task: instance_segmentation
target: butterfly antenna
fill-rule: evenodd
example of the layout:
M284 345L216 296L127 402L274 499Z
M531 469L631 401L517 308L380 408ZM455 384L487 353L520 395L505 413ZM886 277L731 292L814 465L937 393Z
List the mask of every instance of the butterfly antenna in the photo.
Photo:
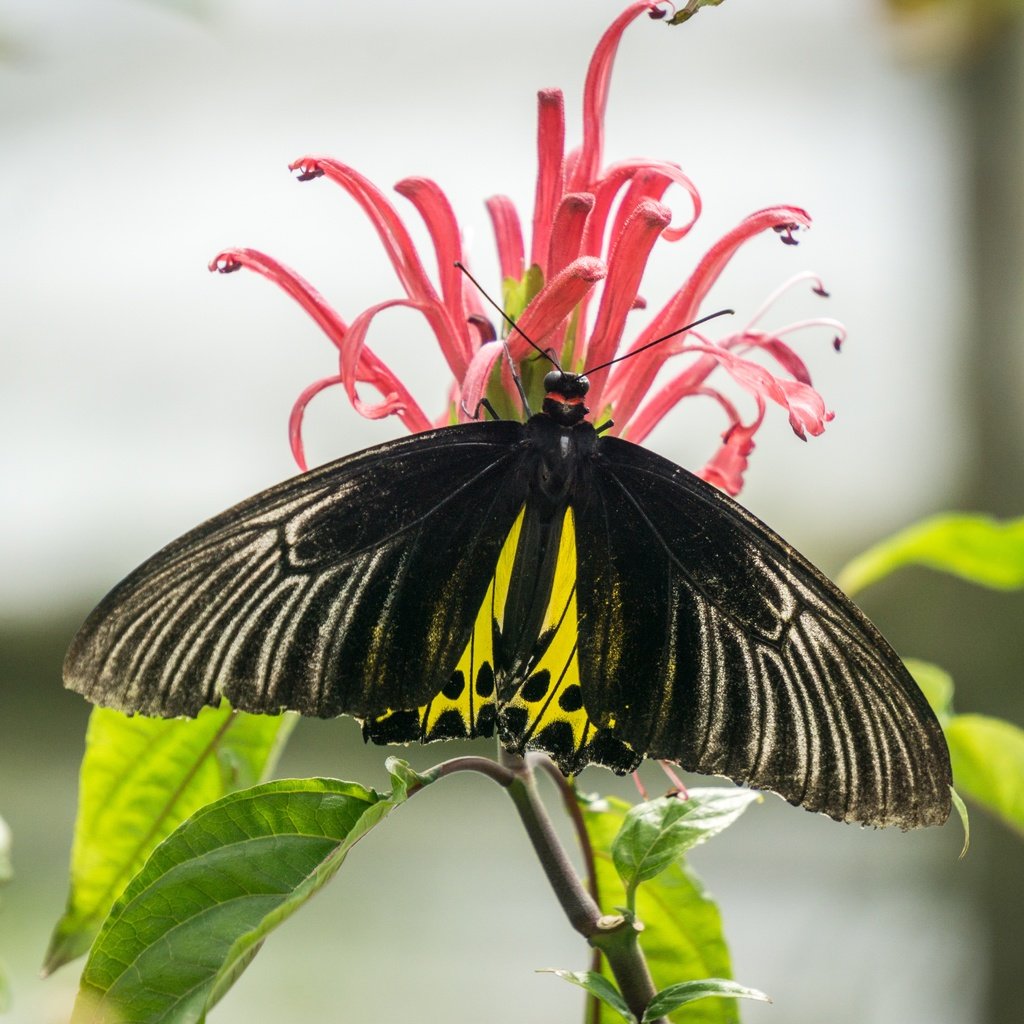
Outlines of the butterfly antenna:
M548 351L541 348L520 329L516 323L489 295L461 261L455 261L454 265L469 279L483 297L499 314L508 325L515 331L536 351L551 362L555 369L561 370L560 364Z
M692 322L687 325L662 336L620 356L594 367L589 367L582 372L587 375L639 354L644 351L671 338L684 333L704 323L721 316L735 314L734 309L722 309Z

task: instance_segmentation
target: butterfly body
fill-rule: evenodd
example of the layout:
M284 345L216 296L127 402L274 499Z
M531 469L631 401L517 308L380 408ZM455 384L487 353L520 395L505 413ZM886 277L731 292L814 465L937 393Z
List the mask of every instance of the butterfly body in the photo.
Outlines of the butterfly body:
M225 697L242 710L360 718L368 740L394 742L497 734L508 750L545 749L567 774L594 762L629 772L646 756L671 759L689 770L728 776L842 820L909 826L942 822L949 815L949 760L939 725L897 656L859 610L814 567L740 505L678 466L628 441L600 433L585 418L585 377L549 373L544 409L526 422L478 422L434 430L377 446L286 481L223 513L166 547L114 588L83 625L65 662L65 683L98 703L154 716L192 715Z

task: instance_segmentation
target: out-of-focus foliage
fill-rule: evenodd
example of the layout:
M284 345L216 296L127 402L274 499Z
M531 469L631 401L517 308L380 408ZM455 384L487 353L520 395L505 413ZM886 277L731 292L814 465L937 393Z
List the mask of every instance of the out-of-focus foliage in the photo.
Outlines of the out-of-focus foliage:
M987 44L993 41L1012 19L1024 12L1024 4L1019 0L886 0L886 6L892 18L901 49L915 60L957 61L981 57Z
M907 665L932 705L943 727L949 746L955 786L963 793L1024 837L1024 730L1009 722L981 714L956 714L952 704L954 686L951 676L939 667L926 662L907 659Z
M1006 590L1024 588L1024 517L1003 521L980 515L944 514L928 518L889 537L851 560L836 579L839 585L851 595L906 565L920 565L947 572L980 585Z
M80 778L79 806L71 859L70 886L66 911L53 931L43 970L51 971L86 951L118 895L159 843L199 808L236 790L256 785L272 771L281 743L291 729L296 716L256 716L234 711L225 702L218 708L205 708L196 719L153 719L97 708L91 714Z

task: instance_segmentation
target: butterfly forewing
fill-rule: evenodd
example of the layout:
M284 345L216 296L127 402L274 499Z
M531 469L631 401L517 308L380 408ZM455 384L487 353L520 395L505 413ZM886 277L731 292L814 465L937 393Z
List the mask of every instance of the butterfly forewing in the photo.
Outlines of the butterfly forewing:
M390 709L423 706L449 680L467 644L502 546L526 495L515 468L520 458L521 424L499 423L447 428L379 446L282 483L213 519L162 550L117 586L91 615L74 640L65 663L65 682L100 704L151 715L193 714L224 696L237 708L260 713L291 709L312 715L380 715Z
M780 793L786 799L842 820L909 826L945 821L950 807L948 753L937 721L897 656L857 608L807 561L740 506L684 470L630 443L609 437L600 442L589 487L575 509L581 542L578 578L583 694L594 716L615 715L621 737L646 755L674 760L689 770L718 774Z

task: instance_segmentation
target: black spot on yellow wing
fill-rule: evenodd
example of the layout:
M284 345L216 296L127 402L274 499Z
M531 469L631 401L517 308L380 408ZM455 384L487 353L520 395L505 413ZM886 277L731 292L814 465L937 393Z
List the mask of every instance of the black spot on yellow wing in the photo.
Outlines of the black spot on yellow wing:
M554 579L541 633L525 665L524 678L500 680L498 717L501 742L510 750L538 749L547 752L565 774L575 773L590 763L602 764L620 773L635 770L642 756L615 736L614 722L601 730L594 724L584 704L579 673L578 644L578 618L576 594L576 544L573 514L569 508L563 522Z

